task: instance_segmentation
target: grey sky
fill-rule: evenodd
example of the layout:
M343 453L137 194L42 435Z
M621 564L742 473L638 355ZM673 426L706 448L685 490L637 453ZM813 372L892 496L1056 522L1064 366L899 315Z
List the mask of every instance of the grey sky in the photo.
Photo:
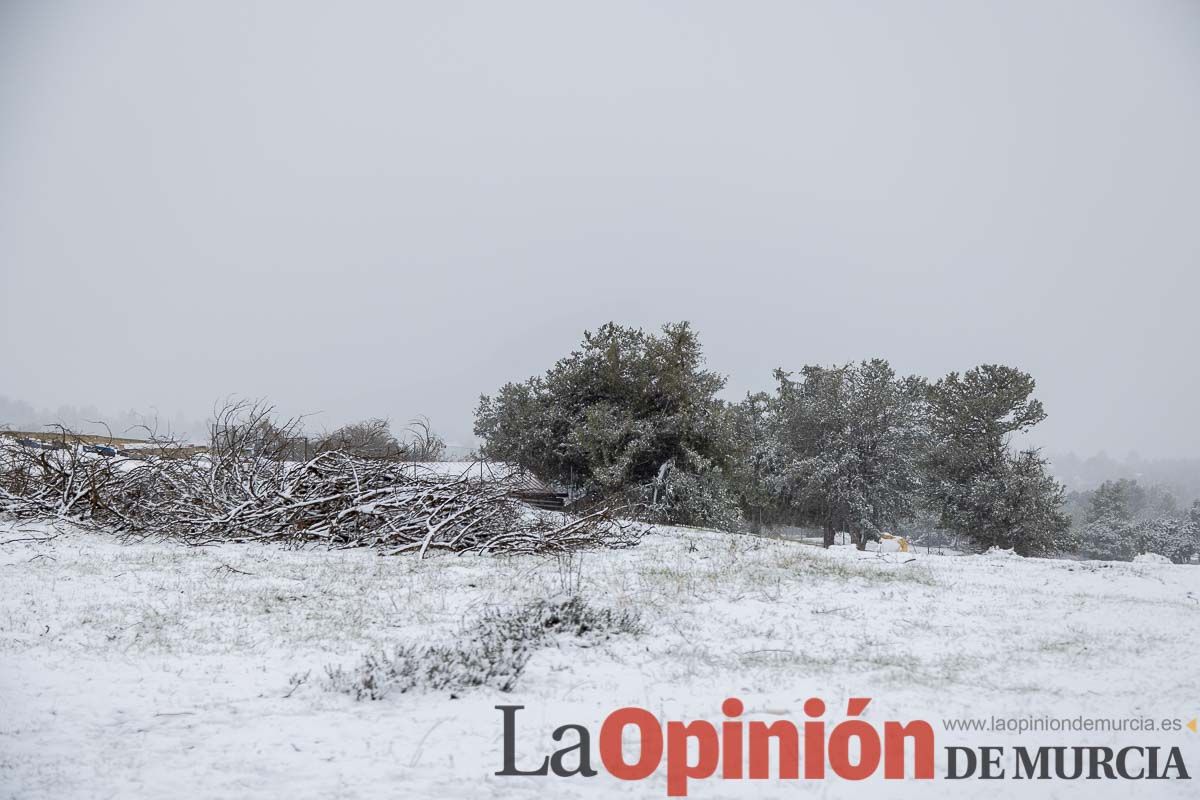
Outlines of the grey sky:
M647 326L686 317L701 331L712 367L729 375L730 397L770 385L770 369L884 355L900 370L932 376L991 360L1031 370L1051 416L1036 438L1052 450L1200 454L1195 408L1200 387L1200 4L1194 2L788 3L76 3L2 0L0 25L0 393L50 407L65 403L204 414L219 395L271 396L288 412L326 411L323 421L426 413L451 440L467 439L477 395L541 370L606 319Z

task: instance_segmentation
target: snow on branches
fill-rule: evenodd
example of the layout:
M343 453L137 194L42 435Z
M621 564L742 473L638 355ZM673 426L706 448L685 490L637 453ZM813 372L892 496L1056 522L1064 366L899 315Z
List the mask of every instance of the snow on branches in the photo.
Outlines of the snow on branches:
M475 472L448 475L420 464L391 460L371 460L331 450L301 462L283 460L254 437L214 436L214 445L206 453L168 442L157 442L152 455L104 456L64 432L62 446L52 449L30 447L9 439L0 439L0 512L26 517L57 517L109 527L131 537L165 537L197 546L222 541L273 541L295 546L374 547L388 554L437 550L503 553L561 552L590 547L617 547L634 545L641 537L642 527L617 518L615 509L604 507L580 516L536 510L521 500L519 481L504 474L485 481Z

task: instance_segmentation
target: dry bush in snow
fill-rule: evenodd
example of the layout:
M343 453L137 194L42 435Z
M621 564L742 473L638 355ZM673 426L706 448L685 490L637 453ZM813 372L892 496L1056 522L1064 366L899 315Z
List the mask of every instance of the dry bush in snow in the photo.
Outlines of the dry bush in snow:
M380 699L390 692L402 693L417 690L458 690L487 685L506 692L512 690L534 651L546 645L551 637L561 634L580 639L606 638L616 634L637 634L642 631L635 614L594 608L577 595L565 599L536 601L511 610L491 610L483 615L451 644L430 646L400 645L390 653L367 653L358 666L349 671L341 667L327 667L326 688L351 694L357 699Z
M407 457L407 451L391 432L389 421L380 417L346 425L315 441L315 449L320 452L329 451L338 451L364 458L393 459Z

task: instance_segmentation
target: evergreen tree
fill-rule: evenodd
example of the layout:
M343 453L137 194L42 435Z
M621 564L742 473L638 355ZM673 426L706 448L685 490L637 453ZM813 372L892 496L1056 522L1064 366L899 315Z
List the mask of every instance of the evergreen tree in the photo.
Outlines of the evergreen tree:
M1135 549L1140 553L1155 553L1169 558L1172 562L1181 564L1187 562L1200 551L1200 527L1189 519L1181 519L1173 517L1161 517L1139 523L1134 532L1136 542Z
M1091 522L1107 518L1130 521L1138 517L1147 506L1147 492L1134 480L1124 478L1114 481L1105 481L1092 494L1087 514L1087 521Z
M581 347L555 364L542 376L503 386L495 397L482 396L476 415L475 433L485 441L482 450L485 457L517 463L543 478L600 497L619 495L648 503L657 519L679 523L731 528L738 520L737 502L728 485L732 448L732 417L717 395L726 379L705 369L702 349L697 335L686 322L666 325L658 335L610 323L585 334Z
M1083 528L1080 546L1080 553L1089 558L1103 560L1130 560L1136 555L1137 539L1136 525L1130 520L1111 515L1107 515L1089 521Z
M1153 553L1167 557L1177 563L1184 563L1200 550L1200 500L1192 509L1189 517L1182 517L1176 512L1177 502L1172 494L1158 486L1141 487L1136 480L1120 479L1105 482L1093 492L1083 533L1080 551L1088 557L1109 560L1128 560L1141 553Z
M910 516L920 495L922 459L927 436L924 421L925 382L915 377L898 378L886 360L877 360L829 368L809 365L802 370L799 382L780 369L775 372L779 383L774 423L779 447L775 482L783 500L804 518L824 526L826 546L832 543L835 530L848 530L860 549L884 528Z
M757 533L766 525L788 521L787 510L779 501L770 481L778 459L778 449L774 426L773 398L765 392L749 394L744 400L731 408L733 447L731 478L732 486L751 531Z
M1003 365L982 365L963 374L951 373L929 388L928 397L933 444L929 461L930 497L939 511L942 525L966 535L980 548L995 546L1015 549L1022 554L1040 554L1073 547L1069 518L1063 513L1064 489L1050 476L1045 462L1035 450L1012 454L1009 441L1014 434L1025 432L1046 417L1042 404L1031 396L1036 384L1030 375Z

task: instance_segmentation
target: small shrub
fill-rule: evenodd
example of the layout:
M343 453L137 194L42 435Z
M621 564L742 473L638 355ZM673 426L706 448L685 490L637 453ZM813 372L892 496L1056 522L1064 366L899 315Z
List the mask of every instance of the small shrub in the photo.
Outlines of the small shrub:
M563 600L541 600L510 610L490 610L463 631L458 640L446 645L398 645L390 653L368 652L356 668L328 667L326 685L330 690L348 693L359 699L380 699L390 692L404 693L415 690L458 690L487 685L505 692L511 691L535 650L545 645L549 637L563 635L579 638L605 638L617 634L637 634L641 631L636 614L592 607L580 597L573 596Z

